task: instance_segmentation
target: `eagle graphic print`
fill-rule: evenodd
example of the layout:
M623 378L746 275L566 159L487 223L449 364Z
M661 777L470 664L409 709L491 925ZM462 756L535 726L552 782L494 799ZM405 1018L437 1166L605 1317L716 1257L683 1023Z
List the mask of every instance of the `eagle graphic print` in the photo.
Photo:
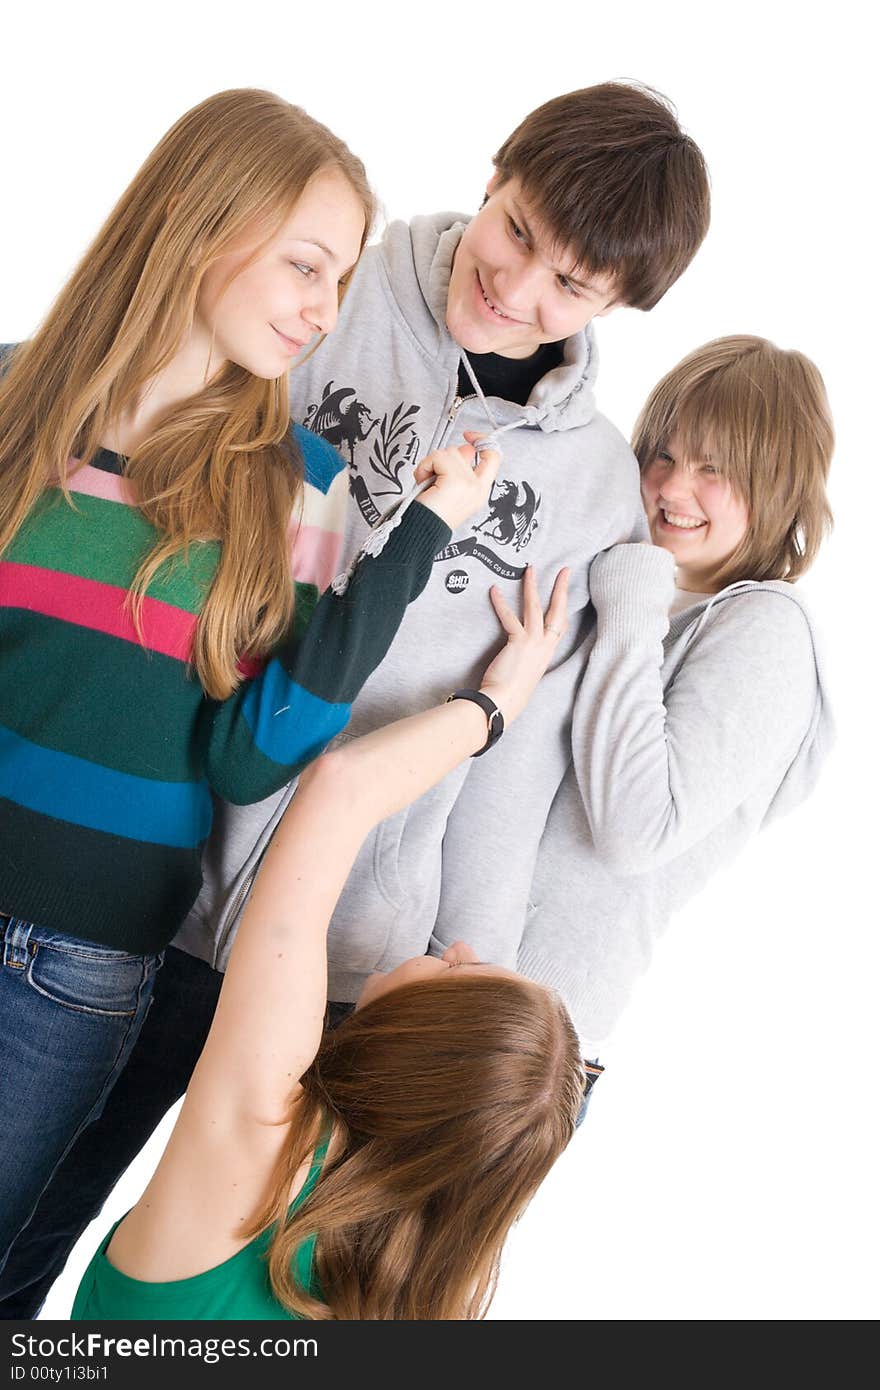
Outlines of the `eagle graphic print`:
M338 387L332 379L324 387L320 401L310 404L303 417L304 425L336 447L348 460L350 492L369 527L376 525L392 500L402 495L421 453L416 421L420 408L417 404L400 402L381 416L375 415L353 386ZM537 515L542 498L528 482L502 478L493 485L486 514L471 525L472 536L452 541L436 556L435 562L475 559L500 578L520 580L527 564L518 557L529 544L538 525ZM461 587L451 586L447 592L459 592Z

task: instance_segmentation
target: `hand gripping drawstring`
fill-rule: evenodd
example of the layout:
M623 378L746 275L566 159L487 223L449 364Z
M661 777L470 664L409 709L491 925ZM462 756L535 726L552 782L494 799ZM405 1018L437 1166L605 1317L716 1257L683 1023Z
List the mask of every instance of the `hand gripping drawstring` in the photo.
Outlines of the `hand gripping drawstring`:
M338 596L344 595L355 571L362 560L367 557L376 557L381 553L393 532L400 524L410 505L434 483L433 476L421 482L413 482L398 501L384 514L379 522L370 532L348 568L333 579L330 586L332 592ZM496 437L493 433L475 444L475 464L484 450L494 449L500 452Z
M386 512L368 536L348 568L332 580L330 588L338 597L344 595L355 571L362 559L368 556L377 557L384 548L393 532L400 524L407 509L421 494L433 484L433 477L419 483L413 482L398 501ZM498 440L501 434L521 426L525 421L518 419L506 425L499 425L488 404L467 356L464 352L461 358L483 408L493 428L492 432L475 444L475 466L482 452L490 449L502 453Z

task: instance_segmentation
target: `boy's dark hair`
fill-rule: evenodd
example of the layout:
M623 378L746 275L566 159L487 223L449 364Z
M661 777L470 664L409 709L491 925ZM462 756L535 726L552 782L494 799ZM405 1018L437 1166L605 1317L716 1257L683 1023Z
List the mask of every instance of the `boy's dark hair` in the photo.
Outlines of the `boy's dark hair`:
M542 218L558 246L574 248L581 268L617 277L619 301L638 309L652 309L689 264L708 230L710 207L708 170L698 146L682 130L668 101L649 88L621 83L604 83L557 97L531 112L502 145L493 159L502 181L517 177L534 212Z

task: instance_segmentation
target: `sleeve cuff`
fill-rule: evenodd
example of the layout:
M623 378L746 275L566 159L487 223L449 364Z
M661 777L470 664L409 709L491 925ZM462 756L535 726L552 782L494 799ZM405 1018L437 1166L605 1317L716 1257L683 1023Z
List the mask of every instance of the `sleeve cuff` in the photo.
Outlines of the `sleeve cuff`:
M450 541L453 531L434 511L415 500L408 508L400 524L392 533L382 553L397 562L405 562L419 565L426 561L431 563L435 557Z
M591 599L597 612L600 638L619 639L629 644L640 637L664 636L668 628L670 607L675 594L675 564L671 554L660 547L636 543L617 545L597 556L590 569L589 578Z

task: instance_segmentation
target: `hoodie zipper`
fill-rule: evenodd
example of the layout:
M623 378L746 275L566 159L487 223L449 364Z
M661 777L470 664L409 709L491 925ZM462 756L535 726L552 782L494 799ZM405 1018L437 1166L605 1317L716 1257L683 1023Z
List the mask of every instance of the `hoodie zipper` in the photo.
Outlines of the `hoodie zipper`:
M252 886L263 857L262 852L256 864L240 886L230 907L226 912L224 922L215 940L213 968L218 970L222 968L220 964L229 936L243 904Z
M450 434L459 410L464 403L478 399L476 393L466 396L455 395L450 410L448 411L446 424L439 442L436 447L445 447L445 442Z

